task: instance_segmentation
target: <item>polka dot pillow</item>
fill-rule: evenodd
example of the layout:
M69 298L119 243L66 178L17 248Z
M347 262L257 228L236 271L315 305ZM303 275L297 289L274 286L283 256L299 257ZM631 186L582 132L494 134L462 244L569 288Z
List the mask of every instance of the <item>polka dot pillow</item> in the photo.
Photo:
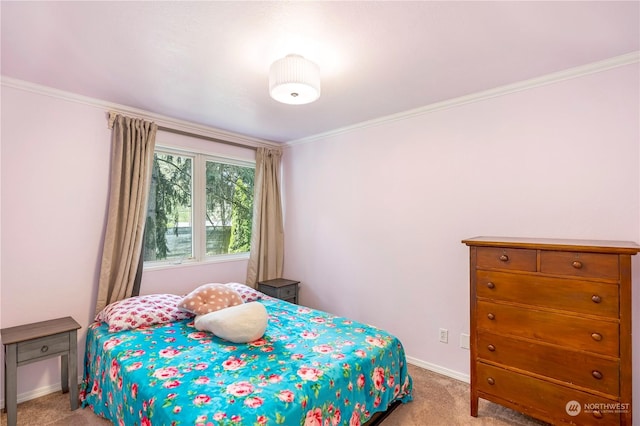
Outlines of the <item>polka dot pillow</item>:
M247 303L259 300L266 296L265 294L253 288L252 288L245 284L237 283L227 283L226 285L239 293L245 303Z
M232 288L223 284L211 283L200 286L187 295L178 303L178 307L184 310L192 313L196 315L201 315L217 311L229 307L239 305L244 303L240 294Z
M109 331L114 332L142 327L157 324L162 324L193 317L193 314L179 309L178 304L182 298L181 296L170 294L154 294L150 295L137 296L112 303L104 308L95 318L95 321L106 322L109 326Z

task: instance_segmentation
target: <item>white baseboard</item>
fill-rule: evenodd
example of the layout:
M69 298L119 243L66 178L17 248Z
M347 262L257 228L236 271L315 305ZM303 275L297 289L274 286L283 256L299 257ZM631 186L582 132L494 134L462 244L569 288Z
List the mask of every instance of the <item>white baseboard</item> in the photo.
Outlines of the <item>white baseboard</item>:
M44 396L56 392L61 392L61 381L53 384L44 386L27 392L22 393L17 395L17 403L20 403ZM0 400L0 407L4 407L5 403L4 394ZM78 376L78 384L80 384L82 380L82 376Z
M434 364L408 356L406 358L408 363L418 367L426 369L452 378L466 383L470 383L470 376L466 374L453 370Z

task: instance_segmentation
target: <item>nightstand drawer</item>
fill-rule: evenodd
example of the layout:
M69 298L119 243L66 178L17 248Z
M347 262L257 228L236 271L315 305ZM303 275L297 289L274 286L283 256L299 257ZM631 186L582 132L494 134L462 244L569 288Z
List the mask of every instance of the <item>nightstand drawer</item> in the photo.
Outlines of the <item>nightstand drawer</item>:
M287 299L296 296L297 290L296 286L288 286L290 287L286 287L279 289L279 297L283 299Z
M70 347L69 337L69 333L63 333L55 335L49 336L23 342L17 344L17 362L20 363L31 360L52 356L64 352L68 352Z
M258 288L258 292L259 291L269 296L277 298L279 293L279 289L270 287L263 285L259 284Z

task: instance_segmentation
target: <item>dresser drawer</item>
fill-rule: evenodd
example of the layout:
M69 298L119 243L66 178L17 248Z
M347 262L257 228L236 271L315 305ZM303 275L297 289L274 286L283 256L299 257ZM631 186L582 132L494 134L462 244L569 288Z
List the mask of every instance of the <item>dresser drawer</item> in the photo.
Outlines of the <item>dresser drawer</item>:
M522 249L484 247L477 247L477 257L476 264L478 268L504 269L535 272L537 268L537 260L536 250Z
M476 273L477 297L495 300L510 301L540 306L614 318L619 318L619 289L617 284L556 278L492 271L478 270Z
M595 353L619 357L619 326L617 322L609 321L601 321L588 318L566 315L509 305L482 301L477 301L477 328L486 330L496 333L528 338L571 348L590 351Z
M548 382L493 366L480 363L477 366L477 387L479 391L488 395L492 395L522 407L522 412L528 412L546 419L553 419L555 423L566 423L582 425L618 425L620 421L620 414L614 409L605 409L604 407L617 406L617 401L595 396L591 394ZM576 414L580 410L578 414L574 416L569 415L568 411ZM600 410L593 410L601 406Z
M18 343L17 348L17 362L20 363L26 361L53 356L60 353L69 351L70 346L69 333L58 334Z
M556 346L538 344L531 342L481 331L478 331L477 354L480 361L484 360L527 371L604 393L608 394L613 398L617 398L620 392L619 385L619 361L607 358L603 358L580 351L567 350Z
M619 276L619 259L617 255L611 254L587 253L552 251L547 251L543 250L540 254L540 272L544 273L561 275L618 280Z

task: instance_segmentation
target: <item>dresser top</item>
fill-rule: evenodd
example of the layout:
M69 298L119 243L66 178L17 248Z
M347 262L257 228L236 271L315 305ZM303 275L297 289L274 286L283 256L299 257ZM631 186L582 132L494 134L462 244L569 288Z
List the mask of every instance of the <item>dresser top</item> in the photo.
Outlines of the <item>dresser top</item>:
M72 317L65 317L56 319L34 323L1 329L0 334L4 345L12 344L47 336L79 329L81 327Z
M462 240L462 243L471 246L502 247L524 248L550 250L565 251L574 251L604 253L627 254L634 255L640 251L640 245L633 242L627 241L595 240L569 239L530 238L522 237L505 237L480 236Z

